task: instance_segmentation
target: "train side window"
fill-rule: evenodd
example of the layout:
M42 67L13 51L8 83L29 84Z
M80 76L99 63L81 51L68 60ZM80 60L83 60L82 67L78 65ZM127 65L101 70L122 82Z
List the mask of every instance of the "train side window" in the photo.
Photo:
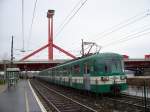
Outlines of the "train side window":
M70 73L70 67L67 67L67 75L71 74Z
M73 67L71 65L70 70L70 74L74 73L73 72Z
M51 70L50 73L52 75L54 75L54 70Z
M48 71L48 75L51 75L51 71L49 69Z
M56 75L57 77L56 71L54 68L54 75Z
M57 67L57 75L59 75L59 69Z
M74 65L74 69L73 67L74 71L75 74L80 74L80 65Z
M63 69L63 75L67 75L67 68L65 66Z
M62 68L60 68L59 75L59 76L62 75Z

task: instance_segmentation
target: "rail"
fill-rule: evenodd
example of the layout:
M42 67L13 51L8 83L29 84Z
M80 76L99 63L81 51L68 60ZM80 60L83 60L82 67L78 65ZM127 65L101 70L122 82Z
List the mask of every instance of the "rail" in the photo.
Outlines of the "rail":
M53 111L60 112L76 112L80 111L89 112L97 112L96 110L92 109L92 108L80 103L81 102L79 102L64 95L48 87L40 82L36 82L35 80L33 84L33 81L31 83L36 90L40 95L47 103L48 106L52 107L51 110L53 107Z

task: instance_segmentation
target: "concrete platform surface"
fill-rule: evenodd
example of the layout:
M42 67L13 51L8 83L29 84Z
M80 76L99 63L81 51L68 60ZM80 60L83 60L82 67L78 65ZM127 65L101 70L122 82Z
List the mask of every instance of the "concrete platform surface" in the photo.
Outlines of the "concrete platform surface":
M35 98L35 96L34 96L28 81L26 80L20 80L17 85L16 87L7 88L5 91L0 94L0 112L42 112L42 111Z

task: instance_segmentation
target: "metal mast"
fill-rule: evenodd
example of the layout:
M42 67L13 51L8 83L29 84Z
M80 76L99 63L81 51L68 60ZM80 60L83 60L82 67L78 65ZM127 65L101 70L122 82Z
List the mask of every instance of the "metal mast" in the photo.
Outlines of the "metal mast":
M13 37L12 35L11 47L11 67L13 63Z

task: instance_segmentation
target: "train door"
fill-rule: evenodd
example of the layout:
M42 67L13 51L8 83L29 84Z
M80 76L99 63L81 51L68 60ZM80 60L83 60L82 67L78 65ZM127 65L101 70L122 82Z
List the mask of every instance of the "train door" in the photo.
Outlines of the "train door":
M90 67L89 63L84 63L83 68L83 79L84 89L86 90L90 90Z

